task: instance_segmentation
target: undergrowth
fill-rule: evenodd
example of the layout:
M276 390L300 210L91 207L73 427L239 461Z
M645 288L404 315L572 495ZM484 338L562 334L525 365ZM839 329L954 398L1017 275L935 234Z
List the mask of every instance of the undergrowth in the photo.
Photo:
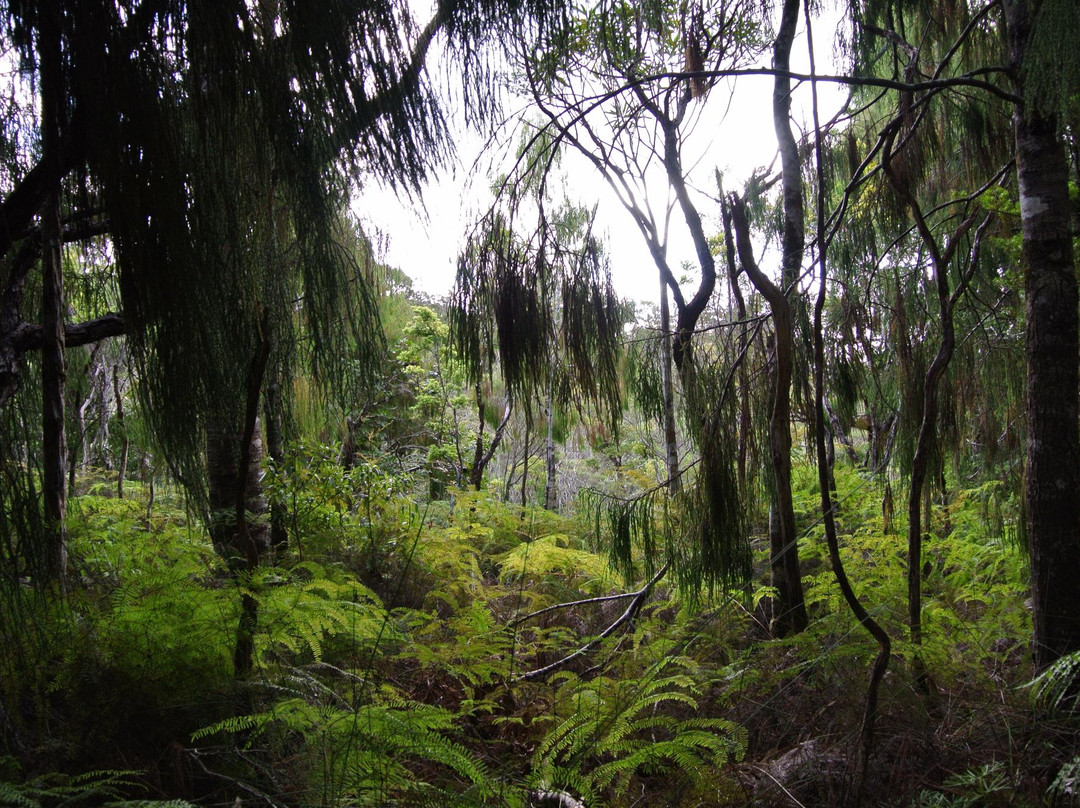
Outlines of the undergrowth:
M580 520L497 502L484 493L456 492L452 501L419 506L406 496L411 488L370 464L342 472L327 452L315 450L271 474L273 495L290 506L291 549L248 577L231 578L196 521L180 510L86 493L72 502L70 529L73 579L63 602L24 590L4 600L7 646L1 651L4 740L0 804L29 806L152 800L231 804L236 799L296 805L530 805L543 798L602 805L835 804L846 798L873 643L843 606L815 519L816 477L802 468L796 482L811 629L790 639L765 641L755 608L766 582L691 605L662 580L628 616L624 582L608 565L606 547ZM1012 537L1017 508L992 484L956 491L934 507L924 573L924 642L918 650L933 685L922 693L910 671L914 651L906 641L903 524L886 524L879 480L840 466L836 476L843 558L860 597L895 639L867 785L867 798L893 805L1037 805L1050 788L1059 800L1070 800L1080 753L1073 745L1075 661L1050 671L1028 689L1026 568ZM242 592L258 602L254 676L238 682L231 664ZM1032 719L1035 700L1054 718Z

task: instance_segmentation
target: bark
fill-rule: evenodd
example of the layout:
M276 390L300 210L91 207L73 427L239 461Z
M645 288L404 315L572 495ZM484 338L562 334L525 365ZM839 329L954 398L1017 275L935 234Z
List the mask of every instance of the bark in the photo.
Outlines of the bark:
M110 337L126 334L125 321L120 314L110 313L98 318L81 323L64 325L64 341L66 347L76 347L91 344ZM27 323L19 323L8 336L12 348L20 354L41 348L44 344L45 330L43 326Z
M950 290L949 268L957 247L974 223L974 216L969 216L958 226L944 248L940 245L906 179L893 163L893 139L897 131L895 127L883 150L882 166L891 184L910 211L917 231L930 258L938 306L941 334L937 351L924 376L920 424L912 464L908 498L908 563L907 574L909 631L912 644L917 647L921 644L922 632L921 610L922 550L924 534L929 532L930 500L927 482L932 454L936 447L938 402L941 383L953 355L955 346L954 308L976 263L981 238L990 219L985 219L975 236L971 254L955 291ZM920 656L916 655L913 661L916 677L922 687L929 686ZM928 522L924 530L923 518Z
M261 519L268 511L268 505L263 493L260 468L263 446L258 430L254 431L245 452L241 450L241 428L230 418L214 418L206 425L207 464L211 538L216 551L226 560L231 570L238 571L247 567L249 557L247 539L240 533L243 528L258 549L264 549L269 543L267 530ZM238 500L243 502L243 524L241 524ZM258 523L250 524L249 514L258 517ZM243 454L248 462L242 467Z
M698 288L690 300L678 305L673 350L673 358L676 366L684 376L690 371L692 352L692 337L698 321L712 296L715 286L715 263L700 215L689 194L683 174L677 122L658 115L664 134L664 163L669 183L673 189L694 244L701 276ZM668 271L665 282L673 289L679 285ZM677 295L675 299L678 304L681 297Z
M484 402L481 384L477 381L476 388L476 402L478 411L479 425L473 460L469 472L469 482L477 492L481 490L485 470L493 457L495 452L502 440L512 412L512 400L507 393L503 416L492 437L486 451L484 450L483 437L485 427L484 412Z
M552 511L557 510L558 495L557 494L556 457L554 435L554 376L554 355L552 358L545 404L545 413L547 421L547 427L545 445L545 458L546 476L544 505L545 509Z
M661 367L663 394L663 420L665 455L668 477L669 491L672 496L678 495L682 488L676 428L675 411L672 339L667 287L662 282L660 304L661 356Z
M802 631L809 624L802 587L791 484L791 469L790 392L793 358L792 312L786 296L758 267L753 254L744 202L733 194L730 201L733 222L740 261L748 276L769 305L774 324L774 383L773 402L769 426L769 448L775 488L774 503L775 520L770 529L770 561L773 585L777 591L775 630L782 636Z
M847 434L840 420L839 416L831 406L826 396L823 400L823 407L829 419L831 430L835 438L844 448L849 460L853 466L858 466L860 462L858 455L850 438Z
M871 671L860 732L861 739L859 760L853 792L855 805L860 803L869 763L875 728L880 685L886 672L891 654L891 640L887 632L871 615L855 592L848 578L840 555L834 504L834 482L827 456L829 452L826 443L826 411L828 404L825 392L825 343L823 317L827 288L827 241L822 237L826 224L825 204L826 186L821 145L822 135L818 113L817 82L812 84L817 188L816 218L818 229L818 290L813 313L813 360L814 402L816 413L814 428L820 498L824 530L831 565L839 588L849 609L861 625L878 644L878 653ZM809 4L809 0L805 0L805 15L812 73L816 72Z
M276 380L267 386L264 408L267 453L277 468L281 469L285 460L284 436L280 398L280 384ZM275 553L283 553L288 547L288 538L286 504L276 497L270 504L270 545Z
M803 217L804 213L801 168L797 145L790 126L791 78L778 72L774 80L773 99L773 118L781 162L783 221L781 237L782 253L782 286L786 292L795 284L801 271L805 242ZM790 53L800 13L800 0L784 0L780 27L774 45L773 66L777 71L784 72L790 70Z
M112 377L116 408L116 420L122 439L121 452L117 468L117 497L123 500L124 492L124 486L130 447L130 440L125 421L125 416L120 378L120 364L114 364Z
M42 485L46 534L45 575L47 579L63 581L67 560L65 467L66 449L64 388L66 379L64 318L65 314L62 259L62 234L60 204L61 135L63 114L63 82L61 56L60 7L54 2L45 5L40 16L39 46L41 79L42 134L42 161L47 167L47 175L56 179L47 186L41 212L42 254L42 338L43 468Z
M747 489L747 463L752 437L752 429L749 370L746 358L749 346L749 337L745 326L739 332L739 351L742 358L739 365L739 385L740 405L737 459L737 475L740 491L745 493ZM728 275L729 286L736 303L736 312L741 323L747 320L747 308L738 280L738 269L735 256L735 240L731 218L731 212L723 188L719 172L717 172L717 183L721 198L721 209L725 243L725 253Z
M247 392L240 446L240 453L235 483L236 487L234 506L238 538L244 553L243 571L248 579L249 587L244 590L241 597L241 609L234 655L234 671L237 678L246 678L252 670L254 659L254 637L257 626L258 600L250 589L250 577L259 565L261 555L268 545L268 525L262 520L254 527L248 521L249 505L255 504L265 514L267 507L263 495L260 462L262 449L259 434L259 399L270 351L267 320L268 312L264 310L261 330L262 334L261 346L250 366L247 379Z
M1022 260L1025 272L1027 383L1026 506L1031 565L1035 664L1040 670L1067 653L1080 650L1080 479L1080 406L1080 331L1077 317L1078 296L1070 221L1067 164L1055 121L1029 106L1016 109L1014 124L1023 245ZM1013 67L1022 65L1038 3L1014 0L1004 3Z

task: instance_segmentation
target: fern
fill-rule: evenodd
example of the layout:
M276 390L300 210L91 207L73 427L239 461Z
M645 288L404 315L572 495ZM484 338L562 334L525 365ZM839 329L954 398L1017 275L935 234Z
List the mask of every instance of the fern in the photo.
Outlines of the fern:
M272 748L287 743L292 749L300 749L313 777L311 785L323 792L333 791L337 803L380 806L426 792L441 791L447 782L456 783L455 791L465 790L482 800L495 793L495 783L480 760L450 736L454 728L454 715L449 710L404 699L388 688L377 691L372 702L350 710L311 703L299 697L281 701L268 711L226 720L195 733L197 739L223 733L244 735L248 749L257 738L269 742Z
M1062 766L1049 788L1047 794L1051 799L1051 804L1057 806L1072 806L1080 804L1080 758L1073 758Z
M322 661L326 640L341 636L353 645L368 646L383 634L387 624L387 616L377 596L368 588L350 576L341 574L338 580L333 579L326 568L306 561L289 570L263 569L249 582L247 591L258 600L261 628L256 640L257 658L265 664L284 657L285 661L309 658L317 662Z
M701 717L685 718L678 715L680 705L684 712L697 710L694 680L684 671L669 673L669 668L690 664L678 657L667 657L649 667L638 681L599 679L587 684L567 673L559 700L566 714L537 747L533 757L534 778L538 787L564 789L576 792L590 804L605 792L617 796L627 791L636 775L676 771L694 781L715 775L716 769L728 760L740 759L745 749L745 731L727 719Z
M122 770L100 770L73 776L57 772L46 774L20 784L0 782L0 806L15 808L44 808L48 806L69 806L82 805L109 806L123 804L121 798L124 791L138 786L133 779L137 772Z
M1037 703L1053 712L1066 713L1073 716L1077 710L1077 695L1080 682L1080 652L1075 652L1064 656L1054 662L1028 684Z

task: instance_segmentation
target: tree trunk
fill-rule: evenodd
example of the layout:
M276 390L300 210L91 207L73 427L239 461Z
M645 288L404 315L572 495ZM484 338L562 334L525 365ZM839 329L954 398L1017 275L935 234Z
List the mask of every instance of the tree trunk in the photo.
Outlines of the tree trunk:
M808 623L801 578L791 484L790 390L793 358L793 344L791 308L783 291L770 281L757 265L753 253L744 203L733 194L730 202L740 261L752 282L769 304L774 324L774 395L769 427L769 444L774 483L773 511L776 517L770 519L770 561L773 585L777 591L775 631L782 636L802 631Z
M207 426L207 465L210 512L210 533L215 550L225 559L231 570L238 571L247 566L248 552L238 519L238 498L243 497L244 519L248 534L260 551L269 545L269 530L263 519L268 511L268 505L263 491L260 466L263 453L263 445L258 429L254 430L246 454L250 460L241 475L241 460L240 431L232 418L215 418ZM256 516L254 523L247 518L247 514Z
M749 346L749 338L745 322L747 318L747 308L738 279L738 269L735 256L735 242L730 209L724 190L720 172L716 171L716 177L721 199L721 209L725 243L725 253L730 291L736 305L736 312L740 322L744 323L740 330L738 343L740 356L738 381L740 398L737 465L737 478L741 495L747 497L747 463L752 437L752 420L749 373L747 358Z
M285 461L284 438L280 397L280 384L276 380L267 386L264 408L267 453L277 468L281 469ZM287 515L285 502L276 497L270 504L270 515L269 540L270 546L276 554L284 553L288 547Z
M130 447L130 440L125 421L125 415L123 407L122 392L120 381L119 364L114 364L113 369L113 384L116 406L116 422L122 436L121 453L117 468L117 498L122 499L124 495L124 486Z
M676 428L674 392L674 373L670 311L667 286L661 281L660 316L661 344L661 367L663 394L663 420L665 456L668 478L668 491L673 496L679 494L682 488Z
M478 380L475 386L475 393L479 424L473 459L468 476L469 482L477 492L482 488L484 473L504 435L512 413L512 400L508 392L506 398L503 416L492 437L485 452L483 440L485 426L484 413L484 398L481 384Z
M1028 539L1030 548L1034 633L1034 659L1040 670L1062 656L1080 649L1080 459L1080 407L1080 335L1077 312L1078 294L1073 254L1066 160L1056 121L1025 105L1013 115L1023 243L1022 258L1025 271L1027 384L1026 506ZM1022 66L1039 3L1015 0L1005 4L1013 67Z
M55 1L43 6L40 15L39 47L41 79L42 137L42 160L51 179L41 214L42 256L42 338L43 470L42 484L46 535L44 553L46 579L62 581L66 571L67 560L65 468L66 447L64 390L66 378L64 317L65 313L62 262L62 234L60 200L61 131L64 105L61 53L60 9Z
M554 418L553 383L549 378L545 407L547 420L547 429L545 447L545 457L546 475L544 508L553 511L557 510L557 500L556 457L554 435Z

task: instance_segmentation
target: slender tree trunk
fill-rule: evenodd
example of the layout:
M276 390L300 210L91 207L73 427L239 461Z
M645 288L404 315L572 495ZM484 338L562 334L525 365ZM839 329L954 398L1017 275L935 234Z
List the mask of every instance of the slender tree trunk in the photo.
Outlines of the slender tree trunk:
M545 457L546 475L544 508L548 510L556 511L558 498L557 493L556 460L554 433L554 420L553 381L549 380L545 406L547 421L547 429L545 445Z
M770 418L770 453L774 477L775 529L770 531L772 579L778 594L778 612L773 623L781 636L801 632L809 624L802 587L791 484L791 391L794 360L794 312L787 293L797 294L795 283L801 271L804 246L804 210L800 159L790 123L790 78L778 74L774 79L773 117L782 166L783 222L781 287L777 288L756 266L749 241L749 228L741 200L732 212L740 243L739 253L744 267L752 281L769 303L773 321L775 338L775 382L773 407ZM774 46L773 63L778 72L788 70L796 26L801 12L799 0L784 0L780 25Z
M661 281L660 314L661 346L661 367L663 394L663 420L665 455L668 477L669 493L673 496L678 494L682 488L677 439L675 413L674 382L671 321L667 285Z
M47 175L56 178L48 190L41 214L42 251L42 329L43 475L42 482L46 534L45 563L45 578L62 581L66 571L67 559L65 470L66 448L64 391L66 378L64 317L65 313L62 262L62 234L60 200L61 131L64 107L61 50L60 9L57 1L45 3L39 13L39 47L41 80L42 134L42 161L48 166Z
M1027 378L1026 511L1031 563L1035 663L1040 670L1061 656L1080 649L1080 485L1080 406L1080 332L1077 315L1078 295L1070 219L1067 164L1055 120L1026 105L1013 114L1023 242L1022 257L1025 273ZM1023 65L1032 25L1040 4L1037 0L1009 0L1004 4L1014 69Z
M722 219L725 241L725 254L730 292L736 303L736 312L740 322L744 323L739 334L739 395L740 399L737 464L737 475L739 488L743 495L747 497L747 464L752 436L752 427L749 372L747 360L749 338L745 322L747 318L747 308L738 279L738 269L735 254L735 238L733 230L730 210L719 171L716 175L718 189L720 193Z
M840 553L835 516L833 477L828 463L826 442L825 345L823 315L827 289L827 240L821 236L826 226L825 201L826 187L822 154L822 137L818 109L817 82L812 82L815 141L815 163L818 189L816 211L819 277L819 285L813 313L813 368L815 417L815 439L820 497L825 536L831 565L838 585L849 609L863 627L878 644L878 653L871 671L862 721L860 753L853 792L855 806L860 803L874 737L879 689L887 669L891 653L891 639L881 625L873 618L855 592L847 576ZM812 74L816 73L809 0L804 0L804 6Z
M113 387L116 404L116 422L122 436L121 453L117 468L117 497L122 499L124 495L124 486L130 447L130 440L125 421L125 417L120 379L119 364L113 364Z
M267 388L264 404L264 411L267 453L277 468L281 469L285 461L284 436L280 395L280 383L275 379ZM275 498L270 504L270 531L269 544L276 554L284 553L288 546L287 513L286 503L279 498Z
M484 472L494 455L503 438L512 413L512 400L508 392L506 398L503 416L492 437L485 452L483 441L485 423L484 418L484 402L481 384L478 380L475 387L475 392L479 424L473 460L469 470L469 483L478 492L482 488Z
M774 395L769 427L770 454L775 490L772 511L776 517L770 519L770 560L773 585L777 591L777 612L774 621L775 629L781 636L802 631L809 624L801 580L791 483L790 389L793 359L793 346L791 308L783 292L758 267L753 254L744 202L733 194L731 200L732 217L741 263L753 283L769 304L774 323Z
M523 466L520 490L521 507L525 507L527 503L527 488L528 472L530 456L530 426L527 419L526 420L524 439L524 447Z
M268 547L268 526L262 523L252 526L248 519L248 512L266 513L267 507L262 488L260 464L262 447L259 432L259 399L270 351L267 316L264 311L262 327L262 342L258 353L250 365L247 381L247 393L237 470L235 500L236 532L244 554L242 571L249 577L249 588L245 589L241 597L241 611L234 654L234 671L237 678L246 678L251 672L254 661L254 637L257 626L258 600L250 590L250 577L259 565L262 552Z

